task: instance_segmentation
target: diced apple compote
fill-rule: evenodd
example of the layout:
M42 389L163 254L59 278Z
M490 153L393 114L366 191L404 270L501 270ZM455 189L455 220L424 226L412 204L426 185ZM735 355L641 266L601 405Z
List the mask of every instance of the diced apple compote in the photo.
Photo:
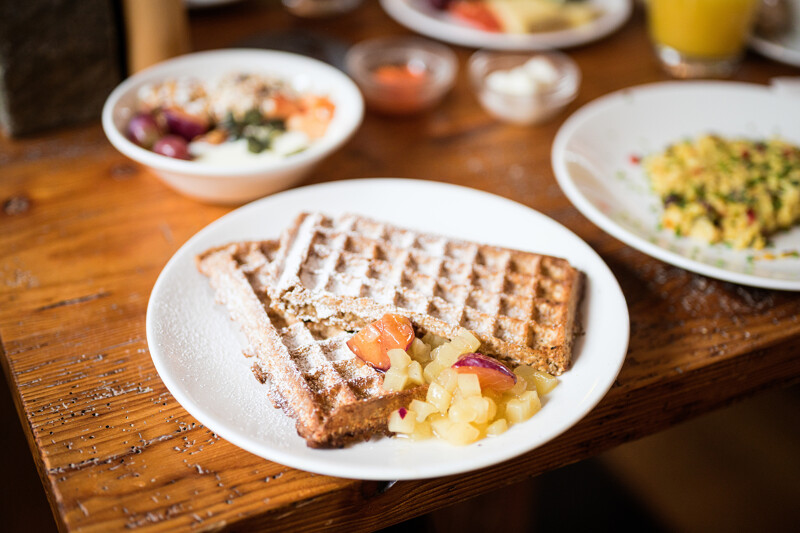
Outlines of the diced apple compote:
M558 379L546 372L538 371L527 365L521 365L514 369L514 373L518 376L522 377L528 382L529 386L528 390L536 390L540 397L541 396L545 395L554 389L558 383Z
M534 373L534 377L536 389L539 396L545 395L552 391L558 384L557 378L545 372L537 372Z
M462 329L456 337L452 341L444 343L432 350L431 355L432 359L439 361L442 367L447 368L453 365L461 355L476 351L480 345L479 341L466 329Z
M507 401L505 405L505 416L508 421L512 423L517 423L522 422L528 419L532 416L541 408L541 404L538 395L535 391L526 391L517 398L513 398Z
M431 346L427 344L418 338L414 338L408 352L412 359L422 364L425 364L431 361Z
M421 385L425 385L425 380L423 376L423 370L421 364L417 361L413 361L408 365L407 370L410 382L415 386Z
M458 348L449 343L440 346L432 351L431 355L434 361L437 361L442 368L448 368L454 364L460 355L458 352Z
M487 436L491 436L490 437L499 435L503 433L508 429L508 425L507 421L503 418L498 418L487 427L486 432Z
M437 412L437 408L433 405L425 401L416 400L416 399L411 402L410 406L410 410L414 411L417 415L417 422L424 422L429 415Z
M405 371L396 371L390 368L384 375L383 384L383 389L389 391L401 391L405 389L409 382L409 374Z
M473 405L466 400L462 399L452 403L447 413L449 419L453 422L473 422L478 418L478 413Z
M434 406L440 413L446 413L451 403L452 398L452 394L441 385L435 382L430 384L427 393L426 401Z
M481 389L478 376L474 374L457 374L458 384L458 389L463 397L477 396L481 396Z
M427 332L422 338L421 340L432 349L437 347L448 342L446 338Z
M516 383L512 388L508 390L508 393L513 396L519 396L528 390L528 382L524 379L518 379ZM534 387L535 390L535 384Z
M440 372L436 379L436 383L440 384L450 393L454 392L458 384L458 373L451 368L447 368Z
M494 420L497 410L496 404L492 398L485 396L478 397L471 397L466 400L476 409L477 415L474 421L479 424L484 424Z
M389 357L390 361L390 368L401 369L406 369L411 362L411 358L405 350L401 349L391 349L386 353Z
M434 434L438 435L442 435L446 434L449 430L453 423L450 419L445 416L441 415L433 415L430 419L429 423L431 427Z
M450 342L460 350L460 354L468 353L477 351L480 346L480 342L469 330L461 329L459 334Z
M440 433L434 429L436 435L455 445L465 445L476 441L481 437L480 430L471 424L464 422L451 422L449 426Z
M393 432L406 434L413 433L416 425L416 415L413 411L402 408L391 413L389 420L388 429Z
M416 422L413 432L404 434L413 440L423 440L431 438L434 436L430 423L422 423Z
M473 422L477 424L486 424L489 420L493 419L496 412L496 408L494 402L489 398L481 396L472 396L460 399L453 401L448 411L448 416L452 422Z
M383 388L392 392L427 384L428 388L425 401L413 400L408 408L401 408L390 415L389 430L401 436L417 441L435 436L455 445L466 445L486 437L493 437L504 433L511 426L529 419L541 408L540 397L550 392L559 382L555 377L526 365L520 365L512 371L497 360L479 353L480 341L470 332L463 328L456 337L449 341L430 333L409 342L405 350L401 348L388 349L384 353L390 363L384 375Z
M423 374L424 378L427 383L433 382L437 379L443 368L437 360L433 360L424 367Z

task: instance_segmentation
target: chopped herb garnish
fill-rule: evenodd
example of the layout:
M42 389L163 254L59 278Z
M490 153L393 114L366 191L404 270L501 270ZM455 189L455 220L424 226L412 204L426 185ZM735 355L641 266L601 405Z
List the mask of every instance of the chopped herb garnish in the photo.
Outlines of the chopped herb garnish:
M247 143L248 151L255 153L259 153L265 150L267 146L263 143L254 137L247 137Z
M779 229L785 229L800 222L800 213L798 195L800 187L800 162L797 158L800 149L779 139L774 139L764 142L745 139L729 139L716 135L705 135L694 140L688 139L670 146L659 154L652 154L642 161L653 191L660 197L664 208L662 219L677 236L692 236L710 243L724 243L727 247L740 248L752 247L758 249L769 245L769 234Z
M672 193L667 195L664 199L664 203L665 207L672 204L676 204L681 208L685 206L685 199L681 194Z

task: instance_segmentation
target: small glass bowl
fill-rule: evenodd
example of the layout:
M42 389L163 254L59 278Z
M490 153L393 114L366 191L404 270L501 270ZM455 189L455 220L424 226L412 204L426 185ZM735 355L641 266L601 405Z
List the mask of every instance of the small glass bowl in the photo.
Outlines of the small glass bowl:
M455 54L446 46L423 39L411 37L389 37L368 40L357 44L349 50L345 59L346 70L359 86L370 109L384 113L398 115L415 113L436 106L453 85L457 71L457 60ZM400 67L424 76L409 83L397 79L391 80L383 79L376 74L381 67Z
M351 11L360 6L363 0L282 0L282 3L289 12L296 16L310 18L320 18L336 16Z
M530 54L512 54L497 52L478 51L473 54L468 63L469 75L475 92L481 104L488 113L501 120L517 124L528 125L541 124L552 118L576 98L580 86L581 74L577 64L565 54L553 51ZM528 94L516 94L491 88L486 81L491 72L502 70L508 71L524 64L535 56L548 60L557 72L557 80L550 86Z

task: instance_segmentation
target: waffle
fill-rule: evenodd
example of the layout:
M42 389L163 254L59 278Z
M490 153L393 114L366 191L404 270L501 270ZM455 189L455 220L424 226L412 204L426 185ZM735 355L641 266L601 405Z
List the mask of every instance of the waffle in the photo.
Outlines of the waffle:
M274 404L295 419L297 431L310 447L338 447L388 432L387 425L390 412L409 404L413 398L424 398L426 386L398 392L387 392L382 389L383 375L356 357L345 344L351 335L340 330L309 325L272 309L264 286L270 282L267 268L277 249L277 241L236 243L209 250L197 257L198 269L208 277L216 292L217 301L226 305L233 320L237 322L250 343L244 353L254 358L253 372L260 381L269 384L268 392Z
M344 215L335 219L319 214L302 214L282 236L280 250L271 267L276 282L270 284L271 296L279 308L304 320L322 323L354 331L390 312L410 318L418 336L428 332L447 338L454 338L462 327L470 330L481 341L481 351L514 366L524 363L557 376L569 368L579 299L582 292L583 276L564 259L459 240L400 228L356 215Z

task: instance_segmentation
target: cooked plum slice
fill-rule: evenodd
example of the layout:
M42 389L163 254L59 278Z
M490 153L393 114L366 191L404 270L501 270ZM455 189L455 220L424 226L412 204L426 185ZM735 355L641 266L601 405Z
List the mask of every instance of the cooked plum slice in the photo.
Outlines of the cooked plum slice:
M364 327L346 343L354 354L367 363L380 370L388 370L392 364L388 355L389 350L396 349L407 350L414 338L414 331L410 321L401 315L387 314L380 319Z
M458 373L471 373L477 375L481 389L491 389L500 392L511 389L516 383L516 375L504 365L498 361L492 358L479 353L469 353L461 356L452 366Z

